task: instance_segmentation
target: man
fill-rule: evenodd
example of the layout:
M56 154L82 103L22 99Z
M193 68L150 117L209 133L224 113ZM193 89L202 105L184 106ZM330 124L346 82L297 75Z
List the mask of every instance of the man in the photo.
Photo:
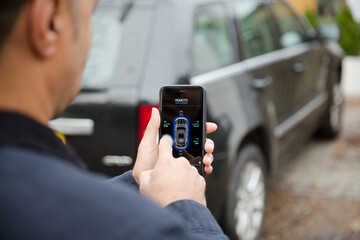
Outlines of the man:
M205 190L205 181L185 158L173 159L171 142L164 137L158 145L157 138L160 123L159 112L154 108L151 119L139 149L134 170L108 182L103 177L83 171L81 162L72 151L62 143L46 125L49 120L62 113L78 92L87 55L90 46L91 26L90 17L96 5L96 0L1 0L0 5L0 227L0 239L227 239L206 207ZM211 173L212 153L215 145L208 139L204 147L207 153L203 160L206 173ZM209 133L216 130L216 125L208 123L206 128Z

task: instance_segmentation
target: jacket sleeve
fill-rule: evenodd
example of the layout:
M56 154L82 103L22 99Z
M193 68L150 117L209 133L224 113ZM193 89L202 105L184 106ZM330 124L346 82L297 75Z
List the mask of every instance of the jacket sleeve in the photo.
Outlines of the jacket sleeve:
M0 239L81 239L94 240L103 239L110 240L129 239L184 240L212 240L227 239L207 208L190 200L186 200L175 202L163 209L126 185L121 183L110 184L105 181L103 176L82 171L59 159L50 157L41 153L27 151L27 150L10 149L5 153L0 151L0 159L8 159L13 161L0 161L0 167L2 171L0 175L0 192L7 192L1 197L0 206ZM130 185L134 183L130 172L119 178L130 180ZM33 171L33 165L37 165L37 171ZM16 230L21 226L21 232Z
M153 235L156 232L161 234L157 236L157 239L174 239L184 240L185 239L212 240L212 239L217 240L228 239L207 207L204 206L191 200L182 200L169 204L164 210L168 213L182 226L183 230L181 230L176 234L175 225L171 226L172 221L163 222L163 225L157 225L158 229L157 230L153 229ZM121 185L125 184L130 187L139 191L139 187L133 176L131 171L127 172L114 178L107 180L107 181L121 186ZM181 231L185 230L185 232Z
M175 217L180 221L188 233L189 233L196 239L202 239L206 240L217 239L217 240L228 239L228 237L224 234L222 230L207 207L204 206L191 200L181 200L168 205L165 209L171 213Z
M107 182L118 184L118 183L127 185L136 190L139 190L139 187L134 177L133 176L131 169L130 171L128 171L123 174L116 177L112 178L106 181L109 181Z

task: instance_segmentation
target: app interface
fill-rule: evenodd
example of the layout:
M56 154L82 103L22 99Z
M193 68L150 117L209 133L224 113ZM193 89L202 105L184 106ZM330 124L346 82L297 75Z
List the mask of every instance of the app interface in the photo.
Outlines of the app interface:
M184 157L188 159L192 165L196 167L201 175L202 173L202 157L204 153L203 140L203 106L202 108L203 100L203 93L201 88L164 88L162 94L162 108L161 131L161 135L170 135L173 139L173 153L174 157Z

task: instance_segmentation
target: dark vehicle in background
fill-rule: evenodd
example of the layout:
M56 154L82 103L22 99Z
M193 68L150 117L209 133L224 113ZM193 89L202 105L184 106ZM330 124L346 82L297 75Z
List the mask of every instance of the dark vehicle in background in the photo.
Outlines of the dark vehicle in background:
M90 170L114 176L133 168L138 145L150 117L151 108L158 105L158 93L161 86L175 84L200 84L207 89L208 113L207 120L218 123L218 131L210 136L216 142L212 175L207 177L207 196L209 208L232 239L259 239L262 230L265 208L266 184L272 171L285 160L317 130L329 137L335 137L340 131L342 98L340 87L342 51L336 42L325 38L321 33L313 30L304 19L296 15L286 2L279 0L137 0L133 1L111 0L100 0L93 21L94 30L93 45L84 76L83 87L79 95L61 118L49 123L51 127L65 134L70 142L87 164Z

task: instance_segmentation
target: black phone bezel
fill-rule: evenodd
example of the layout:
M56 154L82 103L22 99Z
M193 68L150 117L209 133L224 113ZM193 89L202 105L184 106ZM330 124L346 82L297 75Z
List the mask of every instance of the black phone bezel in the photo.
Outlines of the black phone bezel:
M202 100L203 98L202 106L203 112L202 114L203 118L203 122L202 127L203 125L202 134L202 157L203 159L205 155L205 151L206 131L207 106L206 103L207 103L206 98L206 90L203 86L199 85L169 85L161 88L159 92L159 100L160 98L159 104L159 108L161 120L161 123L163 120L162 115L162 111L163 93L165 89L174 89L177 91L183 91L183 89L192 89L197 88L201 89L202 93ZM202 176L205 176L205 172L204 165L202 162ZM159 134L160 138L162 137L161 126L160 126L159 130Z

